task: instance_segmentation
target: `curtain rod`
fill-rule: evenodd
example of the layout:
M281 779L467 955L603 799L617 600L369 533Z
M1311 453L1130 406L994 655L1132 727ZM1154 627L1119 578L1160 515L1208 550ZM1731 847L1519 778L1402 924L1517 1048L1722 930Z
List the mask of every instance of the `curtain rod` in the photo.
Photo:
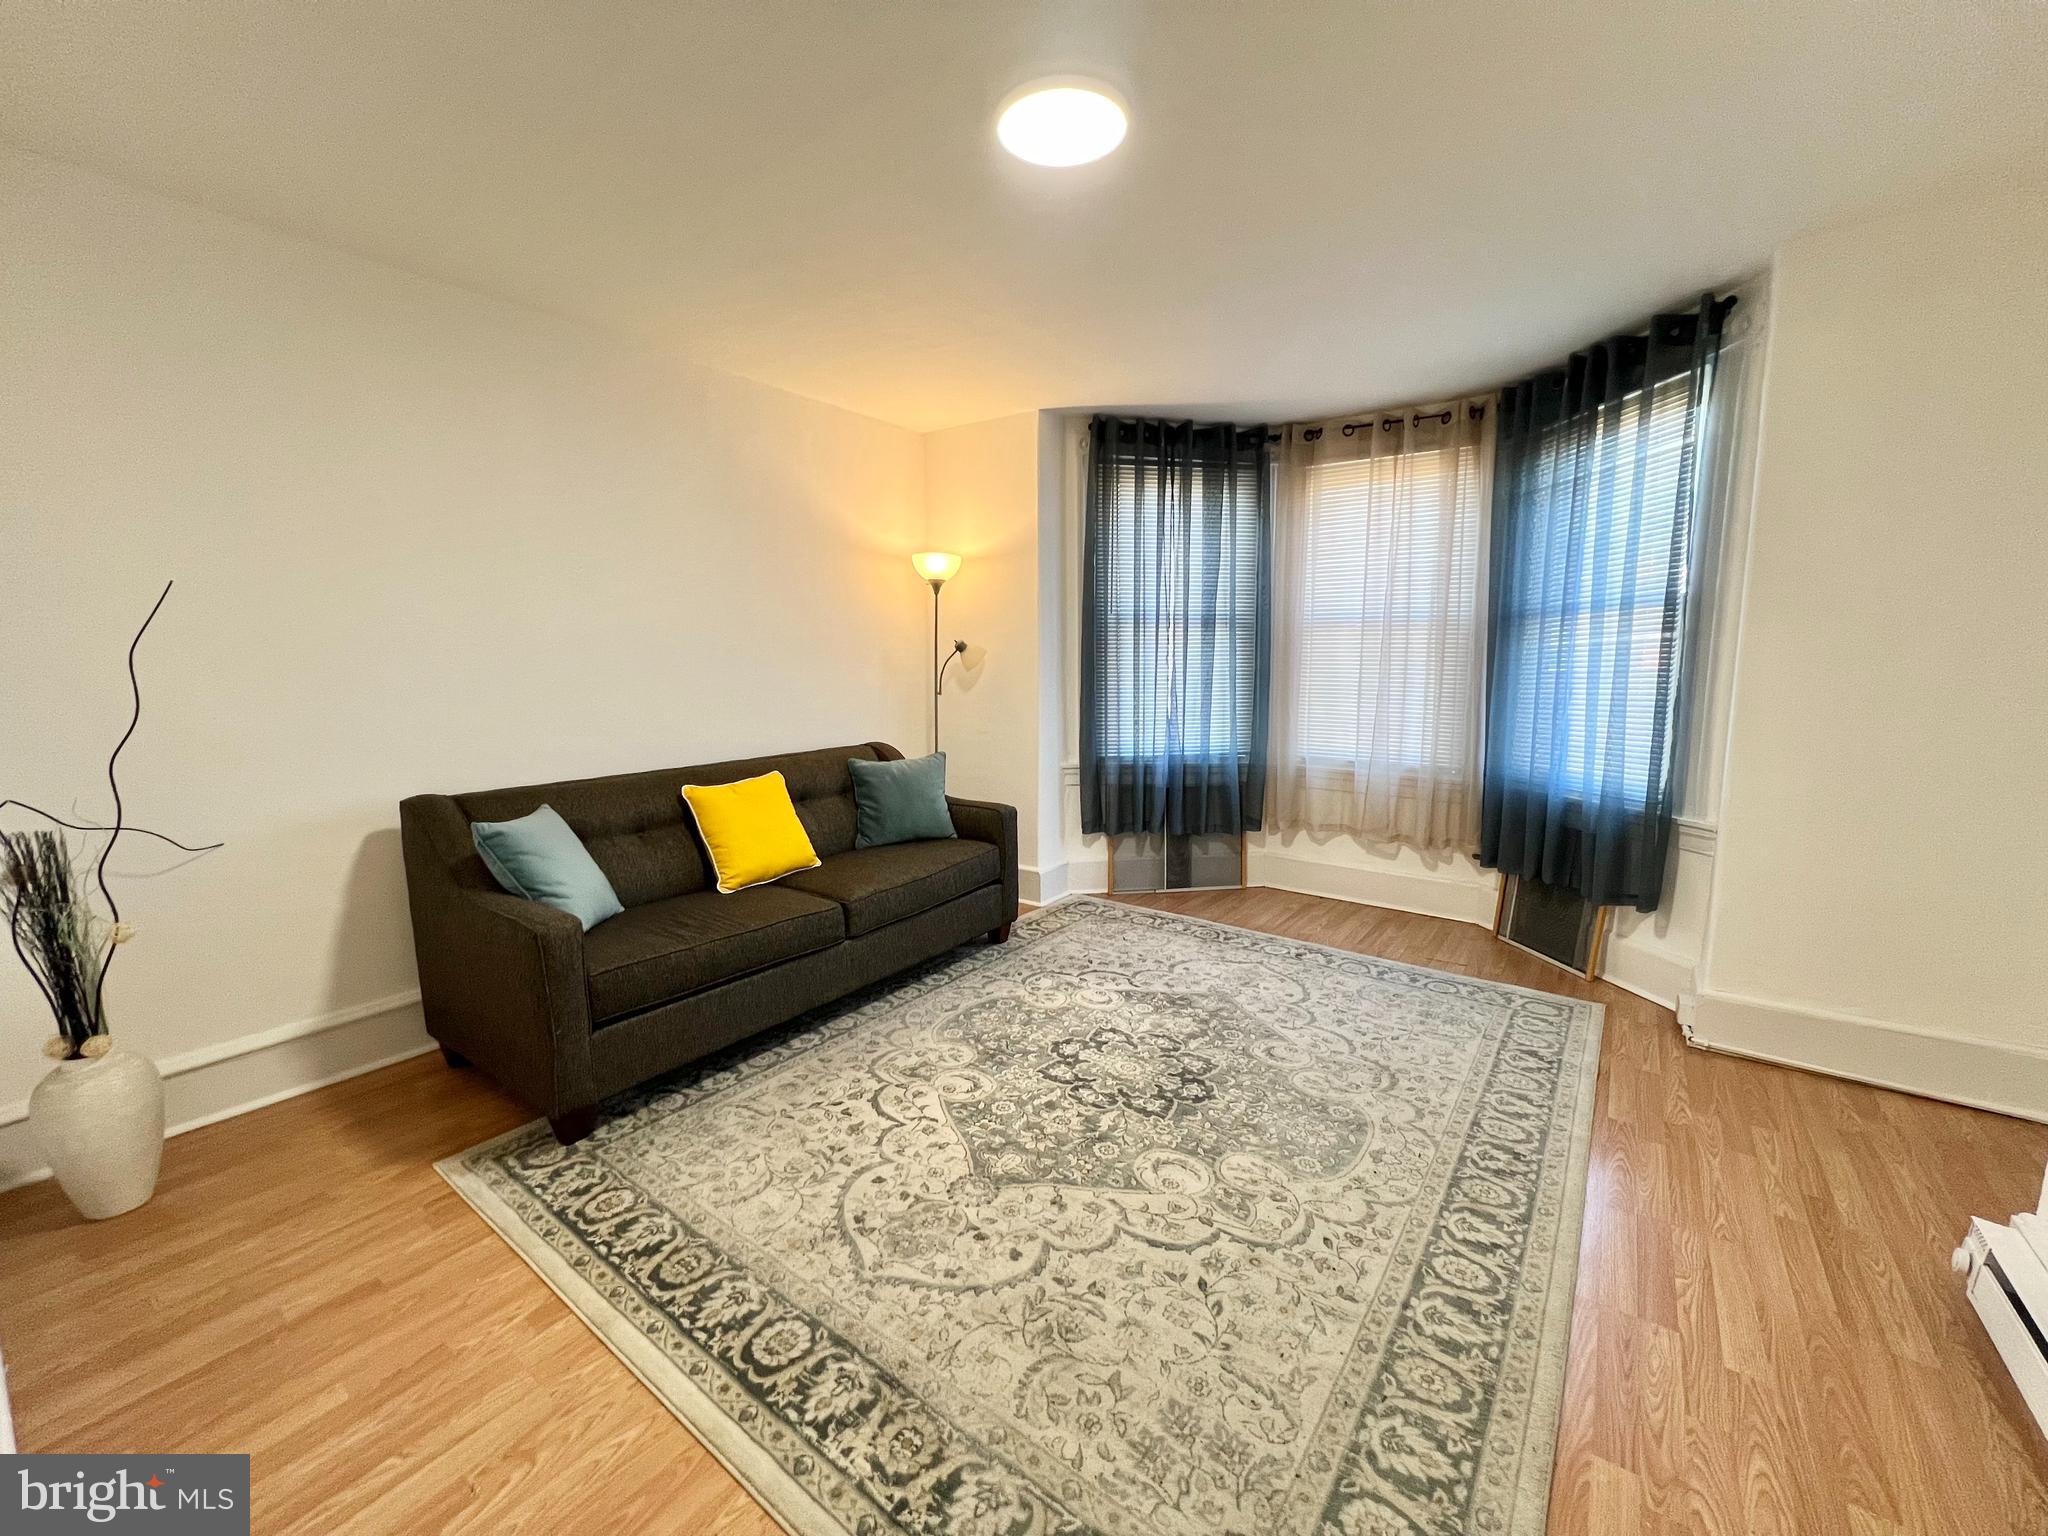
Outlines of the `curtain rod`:
M1447 425L1454 417L1458 408L1454 406L1438 412L1418 412L1405 419L1408 426L1418 426L1427 421L1437 421ZM1395 413L1375 418L1382 430L1390 431L1404 424L1403 413ZM1345 422L1342 426L1342 435L1350 437L1373 426L1374 420ZM1311 442L1319 440L1327 429L1322 425L1301 430L1301 440ZM1466 405L1471 420L1482 420L1486 409L1485 402L1479 402ZM1266 441L1271 442L1279 441L1286 435L1284 430L1268 434Z
M1739 304L1740 294L1732 293L1717 299L1710 293L1702 296L1701 310L1709 310L1714 323L1723 323ZM1428 420L1436 420L1448 425L1456 410L1454 406L1441 412L1418 412L1408 419L1408 426L1418 426ZM1370 420L1345 422L1342 428L1343 436L1350 437L1372 425ZM1318 426L1302 429L1301 438L1309 442L1318 441L1324 434L1326 427ZM1379 423L1382 429L1390 431L1402 423L1400 413L1388 413ZM1640 334L1644 336L1661 321L1668 318L1683 318L1682 314L1653 316L1642 333L1621 333L1625 335ZM1482 419L1485 411L1483 402L1467 406L1473 420ZM1281 441L1285 435L1285 429L1267 434L1267 443Z

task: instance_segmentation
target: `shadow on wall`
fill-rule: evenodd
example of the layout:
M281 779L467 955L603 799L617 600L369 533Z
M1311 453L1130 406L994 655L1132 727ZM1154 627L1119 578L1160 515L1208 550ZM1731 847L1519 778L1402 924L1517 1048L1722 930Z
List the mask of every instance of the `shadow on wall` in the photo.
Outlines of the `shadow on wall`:
M417 989L399 831L385 826L363 836L351 859L330 944L324 999L329 1011L341 1013ZM409 1001L322 1032L304 1041L297 1068L307 1082L356 1073L368 1063L410 1054L429 1045L418 1002ZM409 1082L395 1102L382 1087L332 1095L323 1107L322 1133L350 1146L385 1151L417 1135L420 1118L408 1108L407 1098L431 1091L432 1076ZM523 1117L507 1099L502 1106L483 1105L484 1118L501 1122ZM439 1155L444 1148L423 1145L423 1155Z
M393 826L376 829L363 837L353 856L343 887L338 915L328 949L328 970L322 994L325 1010L347 1010L418 987L399 831Z
M1491 877L1480 869L1472 855L1449 849L1421 850L1399 843L1341 831L1323 832L1288 827L1255 833L1263 850L1298 854L1312 849L1325 862L1344 864L1355 858L1371 862L1399 863L1438 878L1483 879Z
M972 692L980 683L984 675L989 653L985 646L969 643L953 667L948 670L946 681L947 692L951 692L956 686L963 692Z
M1612 915L1612 938L1629 938L1639 934L1667 941L1676 929L1691 935L1696 950L1698 928L1703 921L1712 867L1713 842L1704 843L1704 860L1699 845L1694 844L1682 827L1673 831L1658 908L1647 915L1626 907L1616 908Z

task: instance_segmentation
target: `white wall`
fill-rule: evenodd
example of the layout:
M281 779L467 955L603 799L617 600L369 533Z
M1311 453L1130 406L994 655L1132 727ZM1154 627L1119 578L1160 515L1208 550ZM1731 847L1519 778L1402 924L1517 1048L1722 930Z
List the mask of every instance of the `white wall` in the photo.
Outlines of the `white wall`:
M633 356L587 330L18 153L0 155L0 545L0 794L103 815L103 760L127 719L123 648L166 576L179 582L141 654L145 719L121 766L132 819L191 840L225 839L226 850L180 868L138 839L118 852L118 895L140 931L109 984L116 1035L174 1067L171 1120L190 1121L421 1045L396 830L396 801L415 790L471 788L881 737L914 751L923 737L924 593L904 555L923 543L923 445L914 434L747 382ZM18 1110L41 1070L48 1015L17 966L0 966L0 1184L33 1165Z
M1019 811L1020 874L1026 901L1059 895L1043 885L1045 818L1041 815L1048 760L1056 764L1056 748L1045 741L1048 719L1057 730L1058 640L1056 625L1047 633L1047 612L1057 613L1060 585L1057 570L1048 566L1041 520L1041 424L1035 412L930 433L924 438L927 541L964 557L961 571L943 590L941 650L958 638L969 642L969 651L949 671L941 714L950 788L960 794L1012 803Z
M1069 671L1067 620L1069 585L1066 556L1069 423L1063 412L1038 412L1037 504L1039 676L1037 766L1038 837L1035 864L1050 875L1040 880L1042 899L1055 899L1067 889L1066 838L1062 815L1064 766L1067 760L1067 679Z
M2048 1118L2048 861L2036 847L2048 736L2048 182L1985 179L1882 217L1801 237L1780 251L1753 541L1738 658L1722 834L1695 1037L1745 1051Z

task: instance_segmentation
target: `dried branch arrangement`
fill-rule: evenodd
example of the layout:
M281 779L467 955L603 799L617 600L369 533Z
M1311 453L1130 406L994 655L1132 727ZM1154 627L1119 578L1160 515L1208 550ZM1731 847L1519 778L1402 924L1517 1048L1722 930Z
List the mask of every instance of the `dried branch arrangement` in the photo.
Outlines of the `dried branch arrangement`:
M107 778L115 809L111 826L71 821L14 798L0 799L0 810L16 806L70 832L108 834L91 869L106 914L102 916L80 874L69 840L59 831L0 832L0 910L4 910L14 950L49 1005L59 1031L45 1049L61 1060L103 1055L110 1041L105 1010L105 981L117 948L133 936L107 881L107 860L124 831L144 835L191 853L204 853L222 844L188 845L145 828L127 826L117 771L119 757L140 724L142 700L134 658L141 641L171 592L169 581L128 647L127 662L132 704L130 723L107 760Z

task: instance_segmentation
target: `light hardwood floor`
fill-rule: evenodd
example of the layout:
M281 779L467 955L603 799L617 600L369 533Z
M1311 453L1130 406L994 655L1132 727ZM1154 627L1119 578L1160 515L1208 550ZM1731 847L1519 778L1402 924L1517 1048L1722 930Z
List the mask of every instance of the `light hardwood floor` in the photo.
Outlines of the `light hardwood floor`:
M1200 916L1605 1002L1607 1017L1572 1349L1550 1528L1555 1534L2048 1532L2048 1452L1964 1302L1946 1260L1968 1214L2002 1215L2031 1204L2048 1150L2048 1128L1683 1047L1671 1014L1603 984L1582 985L1465 925L1265 890L1146 898ZM430 1164L527 1118L483 1079L427 1056L172 1140L155 1201L109 1224L82 1224L48 1183L0 1196L0 1326L23 1450L220 1450L252 1453L258 1531L684 1532L736 1536L775 1529L727 1474L432 1171Z

